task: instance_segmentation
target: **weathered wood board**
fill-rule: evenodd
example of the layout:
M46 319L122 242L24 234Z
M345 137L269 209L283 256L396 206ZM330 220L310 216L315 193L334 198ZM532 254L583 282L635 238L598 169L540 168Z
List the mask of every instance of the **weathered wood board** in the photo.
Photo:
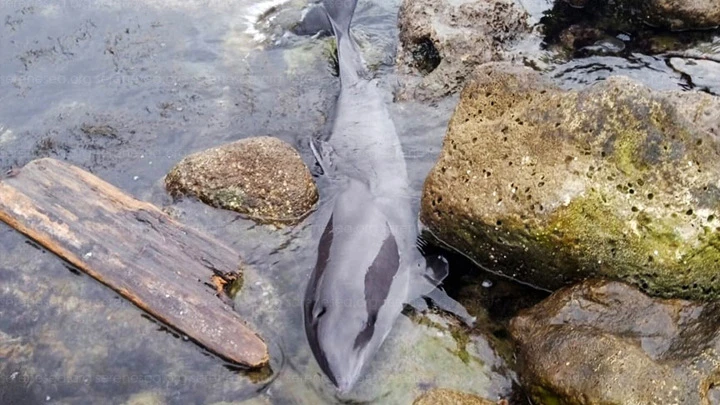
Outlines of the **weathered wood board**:
M137 200L82 169L53 159L40 159L31 162L0 182L0 219L117 292L162 322L179 331L210 351L234 363L253 368L262 367L268 363L268 350L261 338L247 327L237 313L214 294L212 276L227 278L238 273L241 260L238 254L213 238L179 223L151 204Z

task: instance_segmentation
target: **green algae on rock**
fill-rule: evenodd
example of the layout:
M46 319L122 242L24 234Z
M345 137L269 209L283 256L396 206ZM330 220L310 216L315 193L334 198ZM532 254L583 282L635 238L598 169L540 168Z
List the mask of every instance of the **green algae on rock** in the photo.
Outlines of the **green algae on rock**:
M619 282L591 280L559 291L538 305L523 312L511 321L510 331L518 346L518 359L522 381L536 401L545 404L553 403L570 405L671 404L707 404L716 403L709 400L720 381L720 342L718 331L720 308L717 302L706 304L674 299L668 300L650 298L634 288Z
M434 389L424 394L413 402L413 405L493 405L497 403L470 394L447 389L441 389Z
M190 155L177 164L166 177L165 184L169 193L174 196L186 195L193 196L212 206L239 212L260 223L286 224L296 224L310 212L317 200L318 193L310 172L295 149L286 143L274 137L256 137L242 140L229 144Z
M720 298L720 222L717 218L720 193L716 124L706 120L720 104L716 98L682 93L656 93L625 78L612 78L581 91L564 91L550 84L532 70L501 64L481 66L472 82L466 87L450 123L441 156L424 184L421 217L435 235L486 268L544 288L553 289L592 275L626 280L653 294L668 297L715 299Z

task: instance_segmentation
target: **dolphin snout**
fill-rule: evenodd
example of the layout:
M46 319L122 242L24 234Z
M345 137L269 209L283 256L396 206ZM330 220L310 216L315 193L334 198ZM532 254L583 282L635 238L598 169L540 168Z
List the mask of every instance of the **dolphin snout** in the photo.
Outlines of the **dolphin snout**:
M338 390L341 394L345 394L349 392L354 385L354 383L349 380L339 380L337 386Z
M365 360L363 356L355 356L360 353L354 353L346 349L338 353L330 358L328 364L330 369L329 376L331 376L331 380L340 393L344 394L348 392L354 387L357 382L360 372ZM341 354L351 354L348 356L341 356Z
M356 385L359 375L358 365L354 365L349 368L343 369L337 374L335 374L335 385L339 393L346 394Z

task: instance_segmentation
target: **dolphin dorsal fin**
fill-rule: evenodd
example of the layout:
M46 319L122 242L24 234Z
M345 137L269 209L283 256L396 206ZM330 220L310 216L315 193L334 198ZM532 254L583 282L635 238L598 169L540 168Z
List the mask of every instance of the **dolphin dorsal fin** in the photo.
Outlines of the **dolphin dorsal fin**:
M323 172L323 174L327 175L330 173L329 171L332 165L331 154L333 149L325 141L319 140L310 140L310 146L311 150L316 160Z

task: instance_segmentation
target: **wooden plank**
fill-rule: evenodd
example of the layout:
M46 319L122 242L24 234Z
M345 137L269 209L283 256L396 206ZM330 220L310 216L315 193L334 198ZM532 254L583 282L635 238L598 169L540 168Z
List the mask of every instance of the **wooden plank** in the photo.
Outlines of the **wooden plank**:
M268 361L267 347L260 337L246 326L237 313L217 297L213 284L218 276L227 280L239 274L241 260L236 252L209 236L178 223L153 205L137 200L86 171L63 162L47 158L33 161L0 182L0 219L117 292L162 322L179 331L210 351L234 363L252 368L263 367Z

